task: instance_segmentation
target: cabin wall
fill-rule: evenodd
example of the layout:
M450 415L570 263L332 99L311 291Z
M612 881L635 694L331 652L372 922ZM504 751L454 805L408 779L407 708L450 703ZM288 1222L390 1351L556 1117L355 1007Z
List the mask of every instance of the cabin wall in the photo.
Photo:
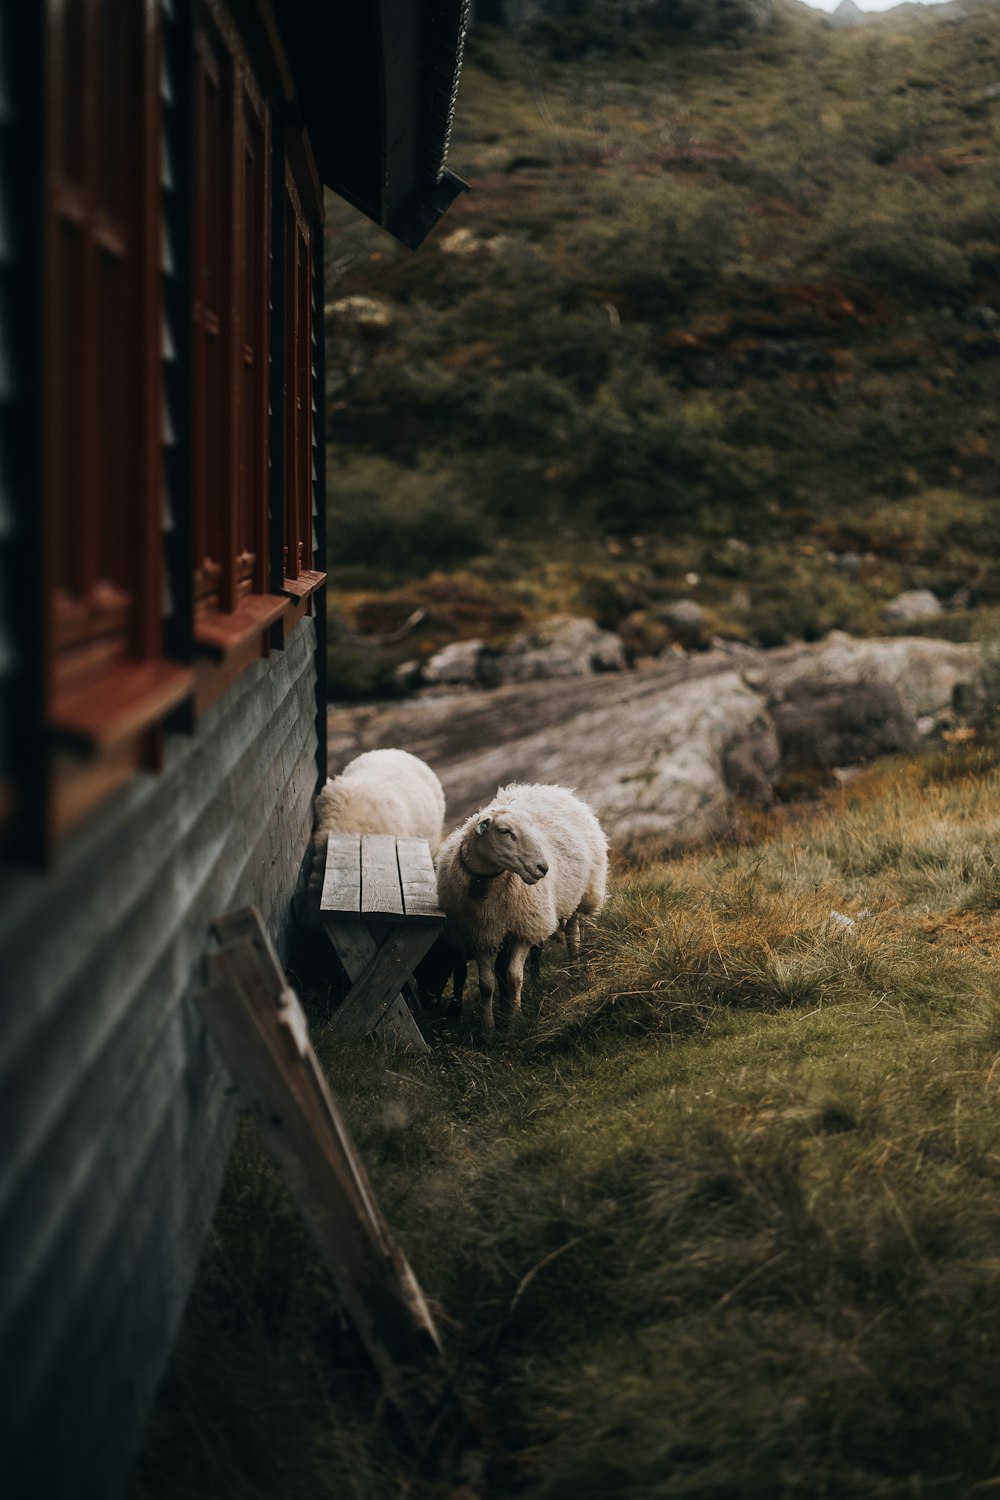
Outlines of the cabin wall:
M234 1100L190 997L199 984L211 918L254 902L282 953L310 835L316 775L316 640L314 619L306 617L282 650L252 665L200 721L193 735L168 735L165 768L157 776L140 774L61 848L56 869L45 876L0 872L0 1331L5 1385L0 1402L0 1470L11 1495L113 1499L121 1491L177 1327L220 1184L234 1116Z

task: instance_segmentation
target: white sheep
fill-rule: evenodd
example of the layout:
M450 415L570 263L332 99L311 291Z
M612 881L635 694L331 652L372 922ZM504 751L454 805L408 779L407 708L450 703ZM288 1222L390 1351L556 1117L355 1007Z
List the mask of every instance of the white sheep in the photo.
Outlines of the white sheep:
M441 842L445 810L445 797L439 778L423 760L401 749L387 748L368 751L356 757L336 777L328 779L316 799L316 846L324 855L329 832L381 833L426 839L433 852Z
M309 876L304 921L312 928L318 921L319 901L324 879L328 839L330 832L381 833L426 839L433 853L441 842L446 801L440 781L432 769L419 758L401 749L386 748L365 752L355 758L335 778L329 778L315 800L312 868Z
M447 918L445 933L457 951L477 960L483 1029L492 1030L496 983L495 958L506 938L512 938L507 975L513 1014L520 1010L525 959L533 946L564 929L571 958L579 951L579 915L599 912L605 897L608 864L607 839L592 809L568 789L555 785L515 784L499 789L495 798L447 838L438 857L438 901Z

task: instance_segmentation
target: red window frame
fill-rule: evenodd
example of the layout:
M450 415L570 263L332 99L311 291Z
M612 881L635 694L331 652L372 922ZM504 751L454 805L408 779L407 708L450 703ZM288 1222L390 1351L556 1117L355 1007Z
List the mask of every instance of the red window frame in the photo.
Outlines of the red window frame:
M295 629L324 575L312 572L312 233L281 151L272 151L272 111L258 80L284 91L284 77L264 51L256 74L223 0L197 0L183 17L154 0L42 0L45 104L41 336L43 431L43 586L35 622L43 665L32 729L48 731L53 754L39 757L37 789L24 820L27 844L40 853L138 768L159 768L165 718L185 702L187 726L252 662ZM193 190L191 339L174 340L171 330L183 309L172 250L185 215L172 216L176 184ZM284 446L286 415L281 400L286 326L297 362L290 374L295 474L286 488L284 458L272 472L268 440ZM291 288L275 277L270 235L279 233L286 201L296 219ZM294 496L290 572L282 589L281 532L287 499ZM182 657L194 646L194 665L166 659L164 609L170 610L170 648ZM306 139L294 138L302 173L313 169ZM190 421L173 422L177 402L191 397ZM194 118L179 120L177 100L190 100ZM310 177L310 209L320 213L318 189ZM195 151L176 149L190 130ZM170 75L182 72L184 86L175 94ZM164 158L163 132L174 145Z
M214 637L219 615L233 615L251 595L268 595L268 403L270 216L270 120L267 108L237 34L221 5L204 0L197 7L195 34L195 152L193 348L193 523L196 636ZM260 630L260 611L242 610L248 623Z
M46 449L44 458L50 601L50 703L76 684L131 662L155 658L161 648L159 338L158 133L150 116L149 77L158 67L155 15L149 7L113 6L105 0L47 0L47 83L52 106L46 164Z
M45 149L43 468L46 592L45 702L49 726L59 739L89 749L113 747L121 763L148 764L157 752L146 732L150 723L181 701L189 687L190 673L163 658L162 620L161 243L159 88L161 57L159 7L149 1L123 6L111 0L46 0L44 19L47 128Z
M304 214L291 166L286 160L284 192L284 373L283 385L284 457L283 493L284 497L283 544L285 587L296 593L313 579L313 552L312 417L313 384L312 365L312 229Z

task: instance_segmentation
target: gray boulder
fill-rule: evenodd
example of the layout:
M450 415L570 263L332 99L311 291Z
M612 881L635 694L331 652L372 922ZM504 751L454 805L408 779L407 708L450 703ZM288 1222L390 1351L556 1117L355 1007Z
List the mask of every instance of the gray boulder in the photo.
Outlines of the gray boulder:
M332 319L335 327L353 328L368 335L379 335L391 329L397 318L390 305L373 297L359 294L342 298L326 305L323 312Z
M896 690L905 715L923 731L951 713L956 689L975 680L982 660L978 646L916 637L857 639L834 631L817 645L787 647L760 654L755 664L744 673L747 682L765 694L772 708L805 692L804 684L830 682L887 686Z
M593 805L617 850L654 855L687 848L724 833L731 823L736 797L768 802L780 765L779 741L762 695L749 688L729 662L695 672L690 663L701 658L678 659L641 673L621 673L510 684L491 693L426 694L402 704L338 710L331 715L331 755L343 759L378 745L404 745L436 768L445 787L450 821L460 822L508 781L555 782L574 788Z
M481 683L480 671L485 649L484 641L478 639L448 643L424 663L421 673L421 679L425 684L435 686L472 686Z
M768 802L782 762L831 768L845 766L906 745L908 738L950 721L956 696L976 680L982 657L978 647L920 638L860 640L836 633L817 644L727 655L722 649L688 656L676 654L641 671L567 676L560 680L520 680L491 692L425 693L399 704L336 709L330 716L331 756L336 764L378 744L404 746L434 765L445 787L450 821L460 822L509 780L557 782L574 788L594 806L618 851L646 855L682 850L725 833L735 816L737 798Z
M601 629L589 618L559 614L514 637L504 649L483 658L481 665L481 679L491 685L532 681L536 679L587 676L596 672L622 671L626 664L623 642L618 635Z
M917 726L913 716L906 711L897 688L885 682L819 678L803 678L792 684L784 699L770 705L780 743L783 762L788 766L831 768L866 762L884 754L908 748L916 738Z
M881 612L882 618L887 624L907 624L934 617L942 612L943 606L938 597L929 589L916 589L902 592L884 606Z
M679 643L690 648L705 644L707 637L707 620L705 611L696 601L685 598L660 606L655 613L655 617L670 629Z
M734 796L768 802L781 763L777 735L762 698L733 671L668 688L659 698L634 708L625 723L619 711L596 718L587 726L586 745L575 744L572 751L585 754L587 763L575 784L596 810L615 847L625 852L667 853L696 845L723 832L730 820Z

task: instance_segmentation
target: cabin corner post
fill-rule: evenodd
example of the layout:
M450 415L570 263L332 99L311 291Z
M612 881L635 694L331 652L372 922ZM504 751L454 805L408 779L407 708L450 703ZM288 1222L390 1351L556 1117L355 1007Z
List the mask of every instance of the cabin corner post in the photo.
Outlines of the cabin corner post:
M284 587L285 441L284 392L285 360L285 316L275 316L272 321L270 339L269 504L270 518L269 535L270 591L279 594ZM285 132L282 128L287 108L280 99L272 97L270 104L272 118L271 141L271 252L270 267L272 308L281 309L284 304L285 265L284 206L281 185L285 178Z
M171 659L189 664L193 656L194 606L194 547L192 497L194 488L192 414L188 383L193 354L194 256L194 198L192 165L195 151L194 118L194 13L192 0L173 0L171 11L163 20L164 61L171 94L163 113L164 146L174 167L164 198L164 229L171 252L171 271L165 276L164 297L165 315L175 357L164 369L164 398L170 421L170 442L166 445L164 486L170 506L170 526L164 535L164 560L172 604L165 623L166 647Z
M315 370L314 383L315 418L314 425L314 460L316 467L314 498L316 537L316 553L314 565L321 572L327 572L326 370L326 334L324 316L324 225L319 221L314 225L313 246ZM327 590L320 587L313 596L316 639L316 676L317 786L322 787L328 775L328 735L327 728L328 692Z
M0 770L10 786L10 821L6 849L23 867L40 868L46 864L51 844L48 813L50 769L46 743L50 630L44 504L43 356L45 263L37 248L45 244L46 74L44 6L11 4L0 11L0 167L9 241L3 249L2 278L7 328L3 355L7 388L0 397L1 508L8 513L9 540L2 550L2 592L9 604L5 617L16 644L3 694L8 740Z

